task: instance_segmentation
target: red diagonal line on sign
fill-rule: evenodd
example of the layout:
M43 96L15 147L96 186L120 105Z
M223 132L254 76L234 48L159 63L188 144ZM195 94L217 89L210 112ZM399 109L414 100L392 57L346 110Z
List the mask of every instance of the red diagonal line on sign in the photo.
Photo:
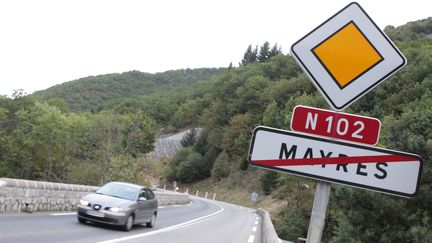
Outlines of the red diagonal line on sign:
M262 165L271 166L290 166L311 165L334 164L343 164L366 163L381 163L388 162L386 163L399 162L408 162L419 161L416 158L398 155L378 155L376 156L361 156L343 157L321 158L316 158L294 159L287 159L265 160L252 160L253 163Z

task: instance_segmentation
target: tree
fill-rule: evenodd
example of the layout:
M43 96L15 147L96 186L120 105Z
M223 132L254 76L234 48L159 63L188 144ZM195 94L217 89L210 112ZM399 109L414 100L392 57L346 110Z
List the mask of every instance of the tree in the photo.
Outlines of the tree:
M194 145L197 140L199 131L197 128L193 128L189 130L182 139L181 141L181 145L184 147L190 147Z
M268 60L271 56L269 55L271 54L270 49L270 44L266 41L260 48L259 53L257 57L258 62L264 62Z
M283 221L278 225L276 225L276 229L278 233L279 237L288 240L296 241L300 237L305 237L307 234L307 219L305 214L302 209L293 203L289 203L284 214Z
M237 99L235 103L237 110L243 113L247 112L254 113L262 113L265 109L266 103L268 102L268 98L265 94L267 88L271 86L271 81L266 77L260 75L256 75L246 79L243 85L236 90Z
M154 149L154 141L156 124L154 120L143 112L136 112L123 115L121 118L121 142L123 146L122 149L121 154L128 154L137 157L141 154L146 154Z
M195 152L191 152L186 158L184 161L182 161L178 167L177 174L177 179L182 182L192 182L199 179L202 179L202 172L205 166L203 158L200 154Z
M284 127L283 126L283 122L284 118L282 114L281 110L276 102L277 101L274 101L268 105L263 115L263 120L262 118L263 125L271 127L280 128Z
M182 162L186 160L189 155L189 154L193 153L193 152L192 148L188 147L179 150L172 159L169 160L167 169L166 170L164 176L168 181L172 181L177 180L178 167L179 167Z
M272 47L272 48L269 53L269 59L276 56L280 54L282 54L282 52L281 47L276 44Z
M251 136L251 132L256 124L255 123L254 116L249 113L233 116L230 122L230 125L225 128L225 132L223 133L222 148L227 153L238 163L239 167L244 165L241 164L247 156L247 152L250 141Z
M120 181L134 183L142 185L148 185L149 183L145 175L143 175L142 164L146 159L144 156L138 158L128 155L120 155L122 156L117 156L112 159L112 163L107 177L108 177L110 181Z
M64 181L66 167L63 161L64 155L67 149L67 127L68 125L66 116L58 108L42 103L37 103L33 114L28 114L34 117L33 124L31 133L28 133L31 144L34 148L34 153L35 165L39 164L41 167L35 167L35 176L40 179L44 179L50 181Z
M263 190L264 194L269 195L273 189L274 190L277 186L277 182L278 183L277 179L279 178L279 174L277 172L271 171L267 171L261 176L260 181L261 189Z
M199 99L188 99L182 103L172 117L170 123L171 124L176 127L182 127L190 125L192 125L198 121L203 108L201 107L203 102Z
M57 107L61 111L64 113L69 113L70 111L70 110L67 104L64 99L57 97L52 97L54 98L50 98L45 102L51 106Z
M281 49L282 48L277 46L277 44L275 44L271 49L269 42L265 41L263 45L258 48L258 44L254 49L250 44L244 54L243 58L240 63L239 65L241 66L245 66L249 64L260 62L261 63L265 62L274 57L282 53Z
M240 63L239 65L241 66L245 66L249 64L255 63L257 62L258 54L258 46L257 46L254 48L252 48L252 45L249 45L247 49L244 54L243 58Z
M211 176L215 179L219 181L223 178L228 176L230 173L230 169L229 158L228 154L224 151L220 153L213 165L213 167L211 171Z

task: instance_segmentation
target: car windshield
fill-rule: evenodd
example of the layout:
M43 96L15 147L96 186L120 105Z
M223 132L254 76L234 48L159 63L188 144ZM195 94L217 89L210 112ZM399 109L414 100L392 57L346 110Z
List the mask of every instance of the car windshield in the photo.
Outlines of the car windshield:
M108 183L100 188L100 189L96 191L97 194L101 194L116 197L125 199L135 201L139 192L138 188L123 184L112 183Z

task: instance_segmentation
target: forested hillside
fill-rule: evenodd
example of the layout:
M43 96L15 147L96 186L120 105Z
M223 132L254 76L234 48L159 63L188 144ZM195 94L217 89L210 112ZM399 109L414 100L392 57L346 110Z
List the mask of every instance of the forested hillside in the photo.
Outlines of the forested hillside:
M94 76L83 78L58 85L52 87L42 91L35 92L33 96L46 100L55 99L59 98L64 100L68 108L73 111L87 111L96 112L108 108L124 99L132 99L141 96L151 94L157 91L167 89L179 87L183 85L189 86L201 80L208 80L213 76L221 74L224 68L203 68L193 70L189 69L181 70L169 71L161 73L152 74L135 71L131 71L119 74L119 73Z
M272 214L280 237L294 241L299 237L305 237L311 209L311 193L302 193L304 178L250 168L247 162L247 153L253 129L259 124L289 130L292 110L298 104L328 109L327 104L290 55L282 55L279 48L270 48L268 43L260 47L249 46L239 67L229 67L218 76L207 79L201 77L192 82L170 90L171 85L153 89L145 94L133 93L137 86L121 89L113 88L118 75L106 76L112 78L108 93L97 89L103 87L97 77L78 86L70 84L56 87L64 91L64 95L43 96L43 92L34 95L42 99L17 94L14 98L0 98L0 166L3 176L80 183L99 183L112 179L132 178L136 181L142 180L155 169L165 180L183 183L196 183L204 179L216 184L230 181L230 189L246 190L251 183L260 185L259 193L287 203L281 210ZM419 194L415 199L407 199L349 187L333 185L323 241L328 242L432 242L432 63L432 17L396 28L387 26L386 31L408 60L406 67L353 104L346 112L375 117L382 121L382 129L378 146L419 154L424 158L424 164ZM175 157L167 162L163 171L158 165L165 165L150 160L144 155L152 149L155 134L158 128L180 128L198 126L203 128L198 137L192 136ZM248 182L241 179L243 175L250 175ZM73 87L79 87L79 92L72 92ZM92 111L92 113L76 112L78 110ZM136 72L130 72L128 77L132 78ZM64 104L70 105L71 113ZM65 99L65 104L56 96ZM314 181L306 180L312 186ZM80 102L73 106L75 99Z
M12 99L0 97L0 176L13 178L94 185L98 185L113 180L121 180L134 181L147 184L149 178L143 176L148 170L151 163L144 155L153 149L154 138L157 126L154 120L142 112L123 114L116 114L112 112L101 112L97 114L81 113L65 113L56 107L37 101L30 96L22 96L18 94Z

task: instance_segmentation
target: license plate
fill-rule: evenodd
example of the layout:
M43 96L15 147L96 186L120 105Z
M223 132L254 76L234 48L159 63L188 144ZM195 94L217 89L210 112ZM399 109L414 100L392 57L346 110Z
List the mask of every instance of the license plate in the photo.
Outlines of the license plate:
M92 216L99 217L104 217L104 213L93 211L88 211L87 214Z

